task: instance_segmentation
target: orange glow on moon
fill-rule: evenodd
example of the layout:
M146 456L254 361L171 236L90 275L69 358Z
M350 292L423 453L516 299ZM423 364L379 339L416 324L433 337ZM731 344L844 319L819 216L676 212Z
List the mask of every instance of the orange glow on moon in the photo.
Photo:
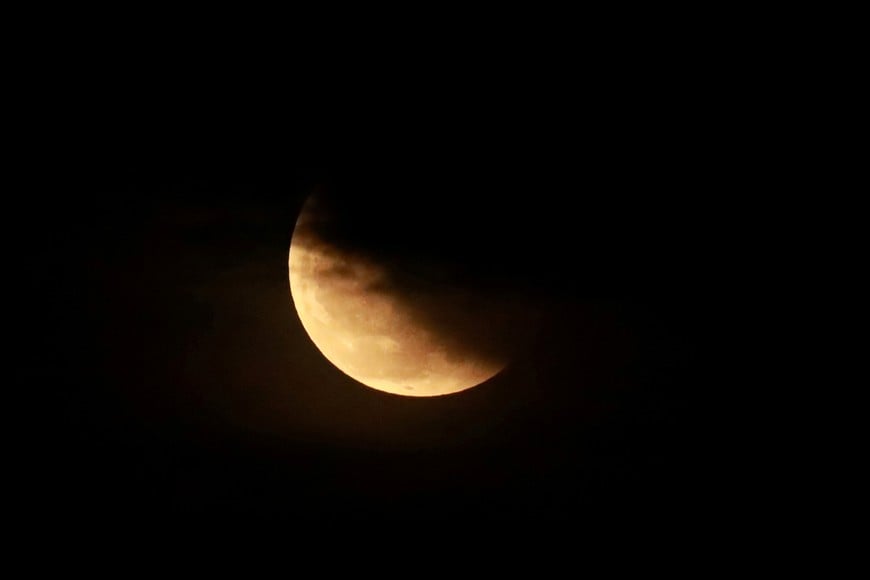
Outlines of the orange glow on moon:
M312 197L302 209L292 237L288 263L291 296L302 325L317 348L339 370L364 385L382 391L403 396L428 397L456 393L478 385L498 374L506 365L506 361L483 360L471 352L457 352L413 317L407 298L396 292L384 292L379 285L385 272L376 264L325 243L307 225L311 225L316 199Z

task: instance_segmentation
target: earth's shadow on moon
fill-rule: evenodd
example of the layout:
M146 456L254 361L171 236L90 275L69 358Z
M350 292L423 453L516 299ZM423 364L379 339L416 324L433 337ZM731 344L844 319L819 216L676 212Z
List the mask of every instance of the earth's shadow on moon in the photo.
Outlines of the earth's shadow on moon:
M474 361L498 369L498 375L534 337L541 312L522 276L522 264L511 264L503 232L494 231L484 222L472 224L475 213L460 215L462 208L441 208L424 220L417 205L394 201L385 207L385 198L371 199L361 207L357 201L320 187L311 194L300 212L293 234L293 247L326 250L338 259L317 276L339 283L358 282L361 267L377 268L381 275L374 278L366 276L361 288L363 292L382 296L399 305L411 323L430 334L449 362L458 366Z

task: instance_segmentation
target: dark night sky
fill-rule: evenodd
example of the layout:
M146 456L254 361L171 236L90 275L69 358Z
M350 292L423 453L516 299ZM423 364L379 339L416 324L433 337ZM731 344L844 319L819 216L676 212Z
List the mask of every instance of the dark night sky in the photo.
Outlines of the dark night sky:
M618 76L586 70L581 83L540 69L531 89L519 90L518 70L471 84L472 73L451 84L423 76L392 83L372 76L257 82L264 70L240 68L239 77L183 65L144 77L97 69L93 76L73 76L76 89L52 115L50 147L61 162L37 177L28 205L39 218L42 238L32 251L34 304L41 319L27 340L36 346L26 381L50 397L39 439L45 443L38 488L48 515L64 519L98 518L152 521L440 518L474 520L517 517L567 520L701 517L726 510L735 461L727 450L740 431L722 416L734 399L727 359L741 356L728 322L733 322L729 219L747 160L730 144L739 115L690 62L671 71L644 65L639 56ZM507 371L489 383L461 394L437 399L398 398L358 386L331 367L309 342L291 306L285 267L292 228L302 202L317 184L333 189L360 222L382 235L350 237L371 251L456 261L481 275L476 284L505 284L527 291L545 306L541 325Z

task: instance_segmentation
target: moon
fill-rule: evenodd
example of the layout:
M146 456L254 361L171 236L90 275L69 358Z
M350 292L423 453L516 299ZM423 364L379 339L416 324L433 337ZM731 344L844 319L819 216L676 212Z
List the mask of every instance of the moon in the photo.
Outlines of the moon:
M433 397L461 392L486 382L504 370L510 360L505 348L484 348L510 333L506 326L517 318L510 315L517 310L496 298L479 294L466 288L444 284L410 290L394 283L395 265L388 266L334 242L320 234L330 219L319 203L317 194L313 194L305 202L296 222L290 244L288 264L291 299L302 325L315 346L332 365L362 385L391 394L414 397Z

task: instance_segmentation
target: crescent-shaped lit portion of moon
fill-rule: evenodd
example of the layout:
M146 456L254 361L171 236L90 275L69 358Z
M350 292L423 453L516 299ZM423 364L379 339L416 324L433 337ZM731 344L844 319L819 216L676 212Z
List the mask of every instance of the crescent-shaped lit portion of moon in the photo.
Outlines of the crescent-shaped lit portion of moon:
M505 362L484 361L473 353L456 352L414 318L406 299L400 293L384 291L381 283L385 272L379 266L324 243L307 225L313 203L309 200L299 217L291 242L288 265L291 296L302 325L317 348L333 365L350 377L371 388L399 395L421 397L445 395L469 389L493 377L505 367Z

